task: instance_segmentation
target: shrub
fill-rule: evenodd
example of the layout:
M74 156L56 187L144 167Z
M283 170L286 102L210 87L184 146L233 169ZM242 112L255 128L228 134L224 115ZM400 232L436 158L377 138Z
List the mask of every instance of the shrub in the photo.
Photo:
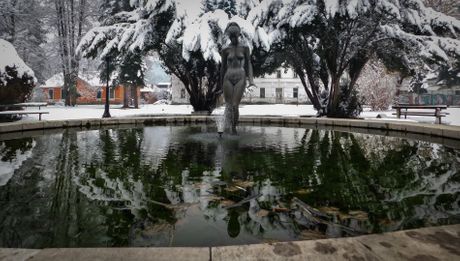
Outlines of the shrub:
M31 94L35 84L34 77L27 74L19 75L17 70L15 66L12 67L6 66L4 72L0 71L0 78L4 80L0 80L0 104L6 105L25 102L29 98Z

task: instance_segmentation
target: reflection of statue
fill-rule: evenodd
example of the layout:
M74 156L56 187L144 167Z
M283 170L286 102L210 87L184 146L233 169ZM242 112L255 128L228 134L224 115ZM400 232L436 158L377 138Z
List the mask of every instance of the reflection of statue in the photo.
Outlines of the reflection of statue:
M239 216L238 212L234 211L230 211L229 215L229 219L227 227L227 232L230 237L233 238L237 237L239 235L241 228L238 218L239 218Z
M236 126L238 122L239 114L238 107L246 87L246 77L248 77L250 85L254 85L253 78L253 71L250 59L250 52L248 47L239 44L239 38L241 30L238 24L234 22L228 24L225 32L231 40L231 44L227 48L223 49L222 54L221 81L221 85L223 89L224 97L226 103L225 116L226 128L231 127L233 133L236 133Z

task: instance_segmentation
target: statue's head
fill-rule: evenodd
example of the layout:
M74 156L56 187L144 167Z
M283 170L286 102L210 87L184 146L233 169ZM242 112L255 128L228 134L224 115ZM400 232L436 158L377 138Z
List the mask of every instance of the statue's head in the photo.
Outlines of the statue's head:
M235 22L230 22L227 26L225 33L229 38L231 40L232 44L236 44L238 43L238 39L241 33L241 29L239 25Z

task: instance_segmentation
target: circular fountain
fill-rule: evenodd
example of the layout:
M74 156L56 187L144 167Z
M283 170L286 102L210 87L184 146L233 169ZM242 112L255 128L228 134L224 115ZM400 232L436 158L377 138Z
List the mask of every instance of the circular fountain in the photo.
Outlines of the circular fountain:
M53 247L158 246L216 246L354 236L428 226L459 223L460 153L459 140L409 133L407 129L421 125L364 121L326 120L294 118L242 118L238 136L225 135L220 138L212 117L185 117L174 117L46 122L4 125L0 139L0 194L2 234L2 247L45 248ZM454 127L444 126L440 132L455 136ZM31 132L10 132L15 128L36 130ZM405 128L406 132L391 132L388 128ZM428 127L422 131L439 131L439 127ZM350 125L363 125L367 128L351 129Z

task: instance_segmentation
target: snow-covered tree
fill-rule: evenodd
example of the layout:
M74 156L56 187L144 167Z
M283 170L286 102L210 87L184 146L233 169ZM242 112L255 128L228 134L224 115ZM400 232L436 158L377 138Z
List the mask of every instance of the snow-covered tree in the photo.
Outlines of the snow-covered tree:
M36 81L34 73L24 62L19 56L16 50L11 43L0 38L0 104L6 105L25 102L30 96Z
M426 74L422 72L417 72L411 79L409 83L410 91L411 93L420 94L424 94L428 92L427 88L428 86L427 82L426 81Z
M135 108L138 108L138 101L136 88L139 86L144 85L144 70L145 70L142 58L139 53L129 52L115 48L112 48L101 62L99 67L101 79L105 79L109 73L111 79L112 88L117 84L122 84L124 88L123 108L128 108L129 106L128 93L131 92L131 95L134 99L134 104ZM101 14L99 20L102 25L110 25L114 23L114 15L121 12L129 12L133 10L133 8L130 4L130 0L103 0L99 8Z
M428 7L430 7L437 11L445 14L451 16L455 17L460 20L460 2L457 0L423 0L424 4Z
M7 40L14 46L20 57L34 70L36 78L40 81L44 81L44 65L46 60L45 53L43 49L43 45L46 41L45 23L46 11L45 3L39 0L4 0L0 2L0 38Z
M237 15L237 5L236 0L202 0L203 10L202 8L203 12L204 13L210 12L218 10L223 10L230 17Z
M144 79L145 75L145 64L141 55L137 53L129 53L123 57L123 59L119 65L118 74L118 82L125 86L125 96L126 98L128 87L131 91L131 98L134 99L134 107L139 108L138 100L138 96L137 89L141 86L145 85Z
M259 5L260 1L261 0L237 0L237 11L238 15L244 18L246 18L250 11L258 5Z
M460 85L460 61L458 61L451 65L442 65L436 68L431 68L436 70L437 77L437 83L443 86L448 88L454 85ZM460 1L456 0L424 0L424 2L427 6L432 8L437 11L460 19Z
M88 19L88 12L89 4L87 0L53 0L56 13L55 22L55 28L57 29L57 33L59 46L58 50L62 63L62 70L64 77L64 82L63 91L65 98L65 102L66 106L75 105L78 93L77 92L76 86L79 70L80 57L76 52L76 48L85 31L84 28Z
M184 6L184 2L180 1L153 0L148 2L140 1L131 1L131 6L135 8L130 12L120 12L114 15L111 23L93 29L84 37L79 48L83 55L88 57L100 55L104 57L114 50L118 52L139 51L145 54L151 51L157 52L165 67L181 80L190 96L190 101L195 111L212 111L216 105L217 100L220 94L219 78L220 52L227 39L224 35L225 28L230 21L235 21L242 27L243 40L251 49L256 48L268 50L268 44L267 37L263 29L254 27L244 19L237 16L229 18L227 13L220 9L203 13L194 14Z
M460 21L426 7L420 0L263 0L259 6L251 11L248 17L254 25L263 26L269 33L270 45L275 49L285 54L288 64L293 67L300 78L309 98L320 114L335 117L351 116L345 113L348 105L342 101L340 97L348 97L353 91L364 66L374 54L387 66L394 70L416 71L424 63L450 63L454 59L460 57L460 42L457 37L460 32ZM341 82L347 85L341 86Z
M389 73L381 62L375 59L371 59L363 69L362 73L357 82L357 88L360 94L364 99L365 104L370 106L373 111L380 111L387 110L394 100L398 83L398 76L394 74Z

